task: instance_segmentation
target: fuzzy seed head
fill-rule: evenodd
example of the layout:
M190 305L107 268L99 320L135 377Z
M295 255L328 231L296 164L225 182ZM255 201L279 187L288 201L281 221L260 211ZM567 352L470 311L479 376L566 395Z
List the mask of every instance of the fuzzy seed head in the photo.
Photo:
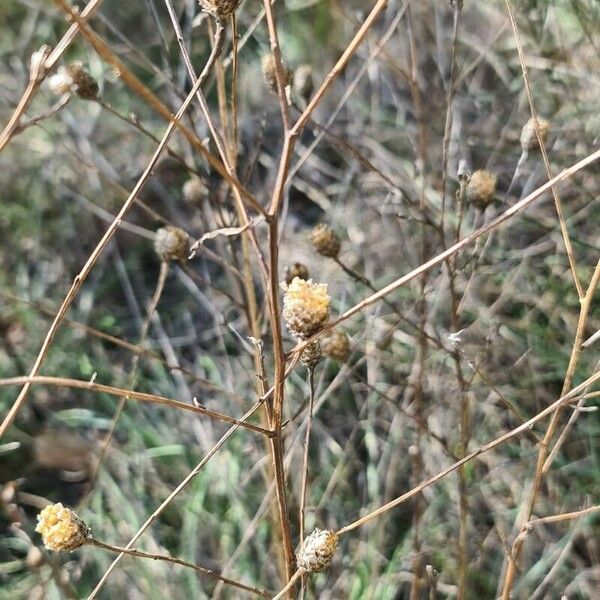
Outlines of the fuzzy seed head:
M535 123L532 116L523 127L521 132L520 139L521 145L523 152L527 152L539 148L539 142L536 134ZM541 138L544 143L546 142L551 124L546 120L538 116L537 120Z
M84 69L81 62L76 62L69 64L65 69L73 81L75 91L80 98L87 100L92 100L97 98L98 90L98 84L94 78Z
M294 335L302 339L308 338L322 327L328 319L329 314L330 298L327 292L327 284L315 284L310 280L306 281L295 277L289 285L281 284L285 292L283 302L283 317L288 330Z
M180 228L172 226L166 226L166 227L158 229L155 236L154 245L155 250L159 257L164 261L182 261L186 259L189 253L189 240L187 234Z
M338 536L335 532L328 530L323 530L316 528L310 535L305 538L297 554L297 560L298 566L308 572L316 572L321 571L330 566L339 542Z
M37 516L38 523L36 527L36 532L40 533L46 549L57 551L73 550L85 544L90 537L90 529L72 510L59 503L47 505Z
M303 263L296 262L287 266L285 272L285 279L287 286L291 283L295 277L297 277L303 280L309 280L309 273L307 268Z
M307 64L305 65L300 65L295 71L293 77L293 88L295 93L306 102L309 100L312 95L314 88L314 84L312 67Z
M182 193L185 200L191 204L198 205L202 203L207 196L207 187L200 177L196 176L193 176L185 182L182 188Z
M275 56L270 53L262 56L261 64L264 80L268 88L271 92L276 94L278 93L277 82L277 70ZM290 78L290 72L286 65L282 63L284 80L283 82L284 86L288 85Z
M497 179L495 175L486 170L476 170L471 176L469 182L466 187L466 198L471 204L480 210L485 210L492 200L496 190L496 183Z
M322 357L322 353L320 340L316 340L308 345L304 350L301 355L300 361L309 369L313 369L320 361Z
M311 241L316 251L323 256L332 258L336 258L338 255L340 250L341 244L339 237L328 225L321 223L314 228L311 234Z
M48 86L54 95L60 96L70 93L75 90L75 82L65 66L61 66L54 75L48 78Z
M348 336L344 332L338 331L333 331L330 335L321 340L321 345L323 354L328 357L341 363L346 362L350 353L350 341Z
M202 10L210 14L214 17L220 20L224 20L233 14L241 4L242 0L199 0L199 3Z

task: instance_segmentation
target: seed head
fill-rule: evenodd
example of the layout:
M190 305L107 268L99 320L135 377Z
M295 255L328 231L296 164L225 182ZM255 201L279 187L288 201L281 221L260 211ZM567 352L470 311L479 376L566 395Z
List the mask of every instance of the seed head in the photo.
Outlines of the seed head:
M94 78L86 71L83 68L82 63L77 61L65 66L59 67L58 71L48 79L48 85L52 92L57 95L62 95L74 92L83 99L91 100L96 98L98 93L98 85Z
M172 226L167 226L157 230L155 235L154 246L156 252L162 261L182 261L186 259L189 253L189 240L187 234L180 228Z
M296 262L287 266L285 272L285 281L288 286L296 276L297 277L303 280L307 280L309 277L309 273L307 268L303 263Z
M535 123L532 116L523 127L520 136L520 140L523 152L527 152L539 148L539 142L536 133ZM551 124L546 120L540 117L537 117L537 121L541 138L544 143L546 142Z
M304 102L308 102L308 101L312 95L314 88L314 84L312 67L307 64L301 65L295 70L293 77L293 88L298 97L304 100Z
M70 509L65 507L60 503L47 505L37 516L38 523L36 528L36 532L40 533L46 549L57 551L73 550L85 544L91 535L89 527Z
M305 538L297 554L297 560L298 566L306 571L311 572L321 571L328 567L331 563L339 542L338 536L335 532L328 530L323 530L316 528L310 535Z
M335 330L321 341L321 347L324 355L332 359L342 363L348 359L350 352L350 340L346 333Z
M217 19L224 20L234 13L242 2L242 0L199 0L199 3L202 10L210 14Z
M496 190L496 176L487 170L476 170L471 176L469 182L466 187L466 198L471 204L480 210L485 210L492 200Z
M207 196L207 187L200 177L196 176L193 176L185 182L182 188L182 193L185 200L190 203L197 205L202 203Z
M310 280L306 281L295 277L289 285L281 284L285 292L283 302L283 317L286 325L290 332L301 339L307 338L318 331L327 321L329 314L330 297L327 292L327 284L315 284Z
M94 78L84 69L81 62L76 62L69 64L65 69L72 79L75 87L75 91L80 98L87 100L93 100L97 98L98 90L98 84Z
M55 95L61 96L72 92L75 88L75 84L73 78L64 66L60 66L55 74L48 78L48 86Z
M270 91L276 94L278 93L277 82L277 70L275 56L271 53L263 55L261 63L263 75L265 83ZM284 87L289 84L290 76L290 71L282 62L284 82L283 80Z
M301 355L300 359L303 364L309 369L313 369L320 361L322 357L322 353L320 340L316 340L308 345L304 350Z
M336 258L339 254L341 243L338 236L328 225L321 223L314 228L311 234L311 241L316 251L323 256L332 258Z

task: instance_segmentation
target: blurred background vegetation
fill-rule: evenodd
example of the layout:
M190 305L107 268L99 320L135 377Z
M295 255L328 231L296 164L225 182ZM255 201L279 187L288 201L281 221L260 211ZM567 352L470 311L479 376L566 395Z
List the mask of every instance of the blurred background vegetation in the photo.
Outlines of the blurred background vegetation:
M445 0L392 1L313 116L330 134L309 122L295 153L282 233L280 280L288 263L305 262L314 280L328 283L335 317L371 293L368 287L313 251L307 236L316 222L329 222L342 239L341 261L380 288L444 249L438 231L424 221L426 214L438 224L444 209L449 242L460 219L464 236L547 181L541 155L532 152L512 181L521 153L518 134L530 115L514 39L503 0L465 1L462 12ZM77 507L97 538L122 546L226 431L224 423L128 400L97 478L90 484L103 440L110 428L118 397L63 387L35 385L11 430L0 442L0 598L86 598L114 557L94 547L60 555L45 552L35 531L35 514L50 500ZM460 453L460 390L449 336L453 331L449 271L443 266L393 293L390 304L377 303L342 325L353 345L346 364L327 359L316 370L316 412L310 456L307 527L340 528L451 464ZM55 310L147 164L166 125L79 36L69 47L61 65L80 60L99 84L98 101L73 97L65 107L15 136L0 155L0 378L29 373ZM580 306L551 197L547 193L523 214L456 257L455 285L460 297L460 354L471 410L469 449L474 449L529 419L560 396L575 334ZM45 361L42 373L127 387L134 358L132 350L89 332L82 325L136 345L161 265L152 245L154 230L169 222L197 238L221 225L237 225L229 190L179 133L168 146L203 175L208 191L201 204L188 202L181 189L191 174L174 157L164 157L78 296ZM172 265L146 345L154 354L141 357L134 389L203 405L230 415L242 415L256 400L252 349L237 282L223 263L240 266L239 238L216 238L187 265ZM141 549L169 553L276 592L280 588L277 536L271 525L265 447L261 437L243 429L235 433L137 543ZM453 598L457 594L459 499L456 474L448 476L412 501L344 537L333 567L310 580L307 598L392 600L410 597L415 571L424 579L420 598ZM514 0L514 6L538 112L552 123L547 148L554 174L597 149L600 136L600 4L594 0ZM521 435L469 464L465 472L468 503L468 599L497 598L503 560L537 455L534 436ZM238 12L239 175L264 206L273 188L282 139L278 101L262 81L261 58L270 48L260 1L246 0ZM105 1L90 23L121 59L175 113L191 86L163 0ZM513 598L596 599L600 588L599 518L593 515L579 521L539 528L527 541ZM374 3L363 0L274 0L284 60L292 68L308 63L318 84L329 71ZM3 0L0 4L0 124L6 124L28 81L30 55L44 44L55 45L69 25L54 3L37 0ZM545 479L534 514L545 516L599 504L599 413L581 412ZM174 565L125 557L102 589L99 598L240 598L244 595ZM586 286L599 257L600 171L593 164L558 188L581 279ZM298 365L286 383L288 491L295 544L307 394L306 369ZM497 196L483 216L471 206L459 211L457 171L462 159L471 171L485 167L498 176ZM174 6L197 72L210 51L210 37L196 1L175 0ZM459 19L445 195L443 191L443 150L455 18ZM584 349L573 385L595 373L600 344ZM194 102L185 121L214 152L200 107ZM44 83L25 116L41 115L58 101ZM0 414L5 415L20 387L0 386ZM600 329L599 301L593 301L585 337ZM212 76L204 87L211 109L218 115L217 87ZM263 318L267 371L272 367L271 347ZM420 354L421 329L427 334L424 359ZM435 588L425 564L440 574ZM543 437L546 421L531 429ZM561 420L561 430L574 411L568 409Z

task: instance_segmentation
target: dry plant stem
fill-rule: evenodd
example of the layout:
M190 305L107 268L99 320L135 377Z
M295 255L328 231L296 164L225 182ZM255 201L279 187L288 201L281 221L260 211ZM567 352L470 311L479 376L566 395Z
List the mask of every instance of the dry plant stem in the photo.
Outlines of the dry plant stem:
M206 455L169 495L153 513L148 518L131 539L126 546L127 549L131 548L135 543L160 515L177 495L191 482L231 436L240 426L236 424L229 429L217 442ZM113 561L89 596L87 600L93 600L101 589L111 573L115 568L124 555L122 551ZM240 418L240 422L244 421L254 414L261 405L264 400L260 400L248 411Z
M198 377L192 372L178 365L172 364L153 351L141 347L101 331L68 318L64 318L63 323L73 328L84 332L92 336L110 343L114 345L136 354L153 359L165 366L169 371L178 371L189 377L194 383L198 383L211 390L222 393L227 393L226 391L206 379ZM57 315L56 311L49 308L38 302L28 301L8 293L0 291L0 296L13 301L26 304L34 308L43 314L53 318Z
M547 175L550 180L552 177L552 173L546 150L544 141L540 133L537 113L525 64L525 59L518 29L510 0L505 1L515 40L525 88L532 116L534 119L535 130ZM561 231L571 271L580 301L584 295L584 291L577 272L577 268L572 245L569 235L564 215L562 204L558 194L553 186L551 189L559 221Z
M554 185L569 178L584 168L600 159L600 148L585 158L564 170L501 214L444 251L384 287L347 310L335 320L324 326L322 330L297 345L288 352L288 357L295 356L303 350L307 345L352 316L360 312L365 308L379 301L392 292L424 273L447 260L451 256L458 252L520 212L533 202Z
M173 114L165 104L146 86L135 75L118 57L104 41L87 25L80 18L64 0L52 0L79 25L82 34L96 51L100 57L118 73L122 81L154 110L172 125L173 121L175 126L185 137L188 141L200 154L231 187L237 190L252 209L266 217L266 212L253 195L234 177L229 174L222 162L210 153L196 134L184 125L179 118L173 119ZM213 56L215 49L222 50L218 47L224 43L224 36L222 36L217 47L213 47L209 61L214 62ZM203 82L209 71L205 68L200 78ZM217 33L222 32L222 27L217 26ZM200 87L194 90L194 94Z
M19 130L20 121L40 86L44 78L54 67L77 34L79 29L78 25L72 24L62 38L55 48L49 55L44 64L45 73L40 77L32 78L29 82L18 104L4 129L0 135L0 153L4 149L14 136ZM96 12L103 0L91 0L85 8L80 14L80 19L84 22Z
M142 323L138 340L138 346L143 347L145 343L151 321L156 310L163 292L169 269L169 263L162 260L154 292L148 305L146 316ZM120 398L111 422L108 433L102 443L99 454L89 479L88 488L88 494L84 502L91 497L99 470L105 457L115 432L120 417L129 396L125 395ZM128 379L126 388L131 389L135 387L138 369L140 362L141 354L134 354L130 372Z
M448 154L452 127L453 107L453 103L455 91L455 85L456 49L462 4L458 2L454 4L453 17L453 29L451 42L450 65L450 71L447 90L447 107L445 123L444 136L442 144L442 197L441 224L440 228L444 247L445 247L445 234L444 230L446 206L446 191L448 175ZM461 600L464 596L459 583L458 599Z
M520 535L526 524L531 518L544 474L544 465L546 461L549 445L556 431L563 407L559 404L554 411L544 437L539 445L535 471L530 489L519 511L515 526L515 530L519 532L514 542L511 553L505 557L506 567L502 590L502 600L509 600L511 592L517 573L517 565L524 540ZM571 387L576 368L581 354L582 344L585 338L585 328L587 324L590 309L596 288L600 279L600 259L597 264L586 292L582 300L577 328L569 362L563 383L562 394L565 395Z
M60 386L109 394L115 396L124 396L137 401L166 406L172 408L191 412L231 424L235 424L248 430L270 437L274 435L272 431L264 428L206 408L200 405L195 405L157 395L120 388L88 381L69 378L45 376L22 376L0 379L0 387L4 387L27 384L29 386L36 384L55 386Z
M22 132L26 129L39 123L44 120L49 118L55 115L68 104L72 97L72 94L64 94L54 105L47 110L25 122L21 123L14 128L12 135L16 135Z
M401 504L458 469L475 458L490 451L516 436L526 431L536 423L555 412L559 408L571 402L573 397L586 387L600 380L600 372L597 372L568 393L562 396L549 406L521 425L502 435L467 455L405 493L353 522L341 528L337 533L341 535L353 530L378 517Z
M91 538L85 544L118 553L137 557L168 562L190 568L196 571L200 574L223 583L265 598L272 598L265 590L250 586L223 576L216 572L206 567L199 565L168 555L158 554L145 552L134 548L126 548L113 545Z
M594 513L600 511L600 505L595 506L577 511L567 513L563 513L540 518L530 520L527 525L528 529L536 526L540 524L563 522L581 518Z
M304 541L305 535L305 516L308 476L308 470L309 450L310 438L313 420L314 398L315 390L314 367L308 369L309 401L309 409L307 419L304 443L303 454L302 474L300 500L299 513L299 539ZM304 598L304 589L305 579L303 576L302 581L301 598Z
M287 583L284 588L281 589L279 593L274 596L272 600L279 600L291 591L296 582L305 572L303 569L298 569L291 577Z
M218 37L203 72L184 101L179 110L168 126L150 161L111 225L107 230L79 273L75 278L73 283L64 299L52 324L46 336L30 373L30 377L37 375L52 341L73 301L77 295L83 283L100 257L103 251L115 234L121 221L125 216L146 182L175 129L176 125L184 114L208 74L222 47L223 37L223 28L218 26L217 33ZM28 381L23 387L13 405L0 426L0 439L4 434L11 424L25 401L31 383ZM72 13L71 9L65 5L65 11ZM64 0L55 0L61 4L65 4ZM79 16L75 15L77 21Z

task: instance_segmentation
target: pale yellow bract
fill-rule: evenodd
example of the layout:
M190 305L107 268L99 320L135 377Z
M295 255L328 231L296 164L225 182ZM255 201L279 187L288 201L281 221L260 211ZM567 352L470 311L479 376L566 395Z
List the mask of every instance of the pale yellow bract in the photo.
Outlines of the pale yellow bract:
M330 298L328 294L326 284L314 283L310 280L306 281L295 277L289 285L283 283L282 287L285 291L283 306L283 317L286 325L290 332L301 338L307 338L319 330L327 321L329 314Z
M40 533L46 549L57 551L73 550L85 544L90 535L90 531L86 524L79 518L75 512L59 503L47 505L37 516L38 524L36 527L36 532Z

